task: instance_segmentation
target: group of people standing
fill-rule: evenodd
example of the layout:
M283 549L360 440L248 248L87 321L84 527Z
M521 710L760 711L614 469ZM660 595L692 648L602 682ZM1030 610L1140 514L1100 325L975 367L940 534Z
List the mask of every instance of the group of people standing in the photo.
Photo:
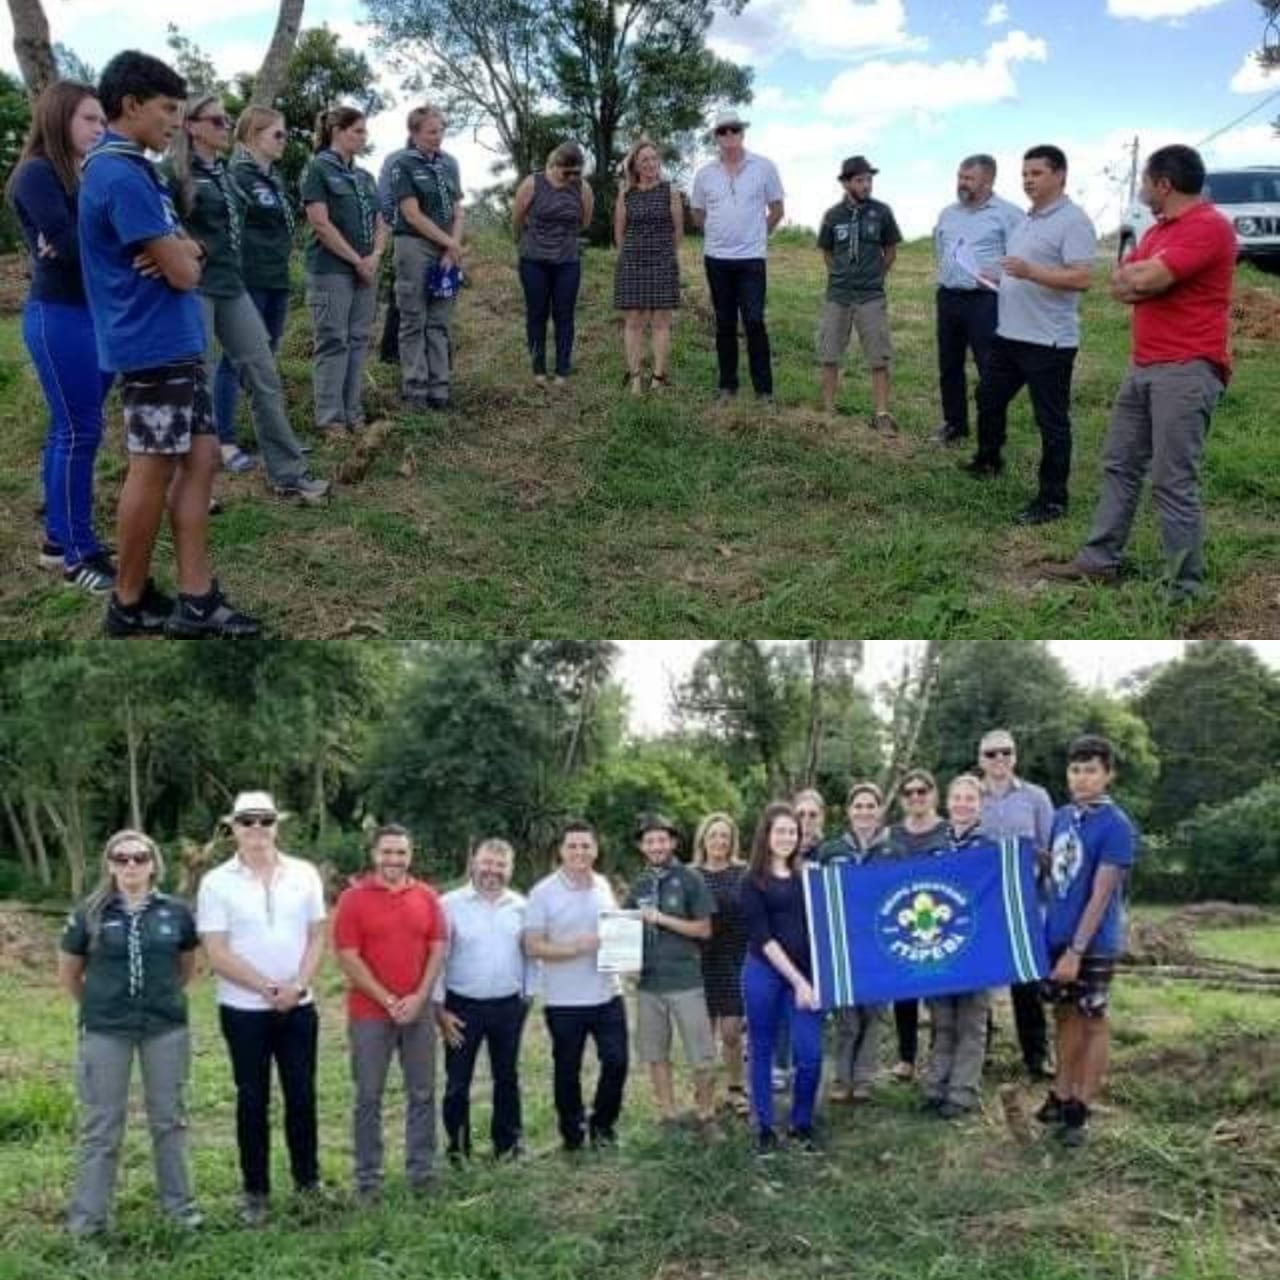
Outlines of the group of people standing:
M1133 825L1109 797L1115 759L1107 739L1081 737L1067 750L1069 803L1054 811L1045 791L1017 777L1013 738L995 729L980 741L978 770L950 782L942 815L937 784L927 771L913 768L901 779L902 818L889 825L885 797L876 783L855 780L848 789L845 831L823 840L823 806L813 791L766 807L744 859L737 824L728 813L710 813L698 826L688 864L676 857L682 833L660 814L641 817L635 837L644 866L620 895L596 867L600 844L589 822L572 821L561 830L557 868L523 896L510 887L516 854L504 839L485 839L470 853L467 883L442 895L412 875L413 844L405 827L387 823L371 836L369 869L342 889L331 918L317 867L278 848L280 811L267 791L239 793L226 820L236 852L202 876L194 910L160 888L165 864L157 844L140 831L118 831L105 845L100 884L70 916L61 941L60 977L79 1004L80 1151L68 1227L82 1236L107 1226L125 1121L133 1058L139 1058L162 1210L180 1226L201 1224L187 1169L184 1095L191 1055L186 994L200 944L217 981L218 1016L236 1087L236 1124L245 1224L261 1225L271 1213L270 1099L273 1064L280 1078L291 1179L302 1197L321 1197L316 1082L319 1029L314 983L330 943L348 985L347 1034L354 1089L352 1120L355 1195L366 1204L380 1199L384 1180L382 1102L392 1057L398 1058L405 1085L405 1165L409 1187L426 1193L436 1184L436 1040L444 1040L445 1085L441 1108L448 1160L463 1162L474 1152L470 1104L477 1054L486 1047L493 1077L489 1138L496 1158L518 1158L524 1151L519 1052L532 997L539 993L552 1052L554 1103L565 1151L615 1146L631 1058L647 1068L660 1126L719 1142L716 1064L723 1065L728 1109L753 1121L758 1152L767 1158L783 1141L775 1122L775 1070L780 1037L786 1036L792 1072L788 1142L814 1152L826 1016L814 987L803 881L805 863L920 857L1010 837L1027 837L1039 863L1051 974L1015 1004L1027 1064L1036 1078L1048 1075L1042 999L1056 1012L1056 1067L1038 1119L1078 1146L1106 1068L1108 990L1123 939L1123 888L1135 854ZM979 1107L991 993L975 992L928 1000L931 1034L921 1105L946 1120ZM834 1103L868 1101L881 1069L879 1034L886 1009L861 1005L834 1012ZM631 1029L620 976L599 964L602 912L637 912L645 933ZM905 1059L894 1075L912 1077L919 1009L905 1003L896 1010ZM693 1079L693 1112L676 1103L672 1036L678 1035ZM600 1063L593 1097L583 1097L582 1068L589 1040Z

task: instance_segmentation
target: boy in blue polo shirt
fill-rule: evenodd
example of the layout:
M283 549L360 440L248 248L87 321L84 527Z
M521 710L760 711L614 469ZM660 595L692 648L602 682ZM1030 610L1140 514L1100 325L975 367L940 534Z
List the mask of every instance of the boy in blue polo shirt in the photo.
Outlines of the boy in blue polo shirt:
M1036 1115L1041 1122L1060 1125L1059 1135L1067 1146L1078 1146L1084 1141L1090 1108L1106 1070L1109 1048L1108 1002L1115 962L1124 945L1124 886L1135 856L1136 834L1130 818L1107 794L1114 774L1114 752L1109 739L1088 734L1075 740L1068 749L1067 783L1072 802L1056 811L1050 839L1049 899L1046 923L1051 973L1043 988L1046 1000L1053 1005L1056 1019L1057 1076L1048 1097Z
M180 126L186 82L163 61L129 50L114 57L103 71L98 95L108 120L108 131L84 164L79 207L79 230L86 291L95 326L101 369L119 374L130 464L118 505L118 576L105 618L105 633L116 638L162 632L179 637L257 635L259 623L231 608L211 576L207 559L207 532L211 486L221 459L204 368L205 332L196 289L202 272L204 248L183 234L168 191L145 152L163 152ZM174 537L179 591L177 602L160 592L148 575L153 548L166 507Z

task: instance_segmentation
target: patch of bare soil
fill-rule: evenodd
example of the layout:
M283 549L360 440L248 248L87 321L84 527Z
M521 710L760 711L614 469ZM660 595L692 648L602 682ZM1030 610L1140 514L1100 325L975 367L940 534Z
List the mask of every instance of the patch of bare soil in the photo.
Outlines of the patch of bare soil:
M1271 638L1280 633L1280 573L1255 573L1225 593L1207 616L1199 620L1189 631L1190 638L1251 639Z
M1192 945L1188 924L1174 917L1161 921L1139 920L1130 921L1126 951L1123 958L1128 963L1142 965L1195 965L1199 959Z
M61 921L56 915L38 912L16 905L0 904L0 971L50 971L55 953L56 933Z
M1246 1033L1231 1037L1216 1037L1159 1046L1126 1062L1122 1079L1157 1087L1165 1100L1176 1099L1179 1110L1195 1110L1204 1115L1244 1112L1255 1108L1273 1111L1280 1096L1280 1034L1274 1033Z
M30 281L28 261L24 254L11 254L0 257L0 314L5 315L17 314L22 310L27 294Z
M1167 918L1167 922L1177 922L1191 928L1221 928L1246 927L1271 924L1275 917L1264 908L1253 905L1214 901L1186 905Z
M1280 341L1280 296L1270 291L1253 288L1245 288L1238 291L1233 301L1232 312L1233 331L1235 336L1270 341Z

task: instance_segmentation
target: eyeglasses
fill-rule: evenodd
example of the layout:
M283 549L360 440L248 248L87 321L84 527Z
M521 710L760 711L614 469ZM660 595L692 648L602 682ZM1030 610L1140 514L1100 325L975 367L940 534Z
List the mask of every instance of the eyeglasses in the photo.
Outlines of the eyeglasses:
M205 122L210 124L219 129L229 129L234 123L233 119L223 114L216 115L199 115L192 117L191 123Z
M287 135L286 131L281 129L277 129L270 132L268 136L272 139L278 141L282 141L286 139Z
M272 828L276 823L277 819L276 815L266 814L243 814L233 818L234 824L243 827L253 827Z
M926 796L930 794L930 788L923 786L917 786L903 788L901 793L904 798L917 798Z
M1004 757L1011 758L1014 754L1013 748L994 748L985 750L982 753L983 757L989 759Z
M728 135L734 135L741 134L743 130L741 125L723 125L715 129L715 135L718 137Z
M146 850L135 852L114 852L110 854L108 860L112 865L121 866L132 865L141 866L150 864L152 860L152 853Z
M562 175L566 178L572 179L580 176L583 171L579 168L561 166Z

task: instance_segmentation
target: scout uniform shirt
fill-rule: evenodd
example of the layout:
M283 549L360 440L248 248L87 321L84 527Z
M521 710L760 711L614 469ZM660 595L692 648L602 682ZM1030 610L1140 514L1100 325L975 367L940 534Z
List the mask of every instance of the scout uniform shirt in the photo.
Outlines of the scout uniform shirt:
M191 910L179 898L153 891L138 911L127 911L122 895L116 893L104 904L96 937L91 936L83 906L72 913L61 937L60 950L86 959L83 997L80 1004L80 1024L86 1032L144 1038L187 1025L187 1000L181 978L180 956L195 949L199 942Z
M241 250L246 204L245 196L220 158L209 165L193 154L190 159L194 203L182 219L188 234L204 246L206 254L198 292L208 297L235 298L245 291L241 263ZM171 187L175 186L171 169L162 165L161 170L170 181Z
M452 224L454 208L461 198L460 171L456 159L442 151L430 157L415 148L409 148L397 154L390 174L390 193L395 206L393 233L397 236L418 236L419 232L408 224L400 210L400 202L407 197L416 197L420 211L438 227L447 232Z
M326 205L331 223L359 256L367 258L374 250L376 221L379 211L376 181L368 172L344 161L334 151L326 150L316 155L305 170L301 185L302 204L322 203ZM306 265L309 272L319 275L354 274L353 266L332 253L319 242L313 230L306 247Z
M1052 956L1070 945L1091 897L1099 867L1104 864L1120 867L1124 875L1109 899L1106 911L1085 953L1090 956L1113 957L1121 952L1124 940L1123 882L1135 859L1135 832L1128 815L1107 797L1087 806L1069 804L1056 811L1050 843L1051 865L1046 926L1048 947Z
M242 245L242 271L246 285L254 290L289 290L289 261L296 219L292 204L274 167L265 171L251 155L242 152L231 165L230 172L246 200Z
M700 872L673 859L661 868L649 868L638 877L627 898L626 907L637 908L643 899L664 914L684 920L709 919L716 911L715 901ZM658 926L646 926L642 969L639 981L639 989L657 993L667 993L697 989L703 986L701 941Z
M885 266L885 250L901 242L902 236L890 206L872 198L860 204L845 199L824 214L818 240L819 248L831 252L832 261L826 297L830 301L846 307L866 302L884 294Z

